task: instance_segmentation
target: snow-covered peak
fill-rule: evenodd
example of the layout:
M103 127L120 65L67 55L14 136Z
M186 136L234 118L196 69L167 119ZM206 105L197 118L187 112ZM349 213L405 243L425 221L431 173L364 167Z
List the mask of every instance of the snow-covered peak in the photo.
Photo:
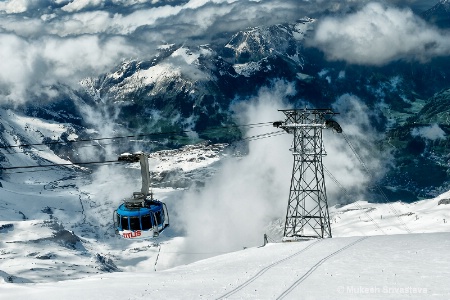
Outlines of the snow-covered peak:
M194 53L187 48L183 47L180 47L180 48L173 52L172 56L175 57L179 57L183 60L188 64L193 64L198 63L198 59L200 55L198 53Z
M314 21L313 19L305 18L294 24L282 24L265 27L257 27L242 31L234 35L224 47L233 51L237 62L253 61L257 61L262 58L272 55L277 54L288 57L298 62L301 60L296 43L302 41L305 35Z

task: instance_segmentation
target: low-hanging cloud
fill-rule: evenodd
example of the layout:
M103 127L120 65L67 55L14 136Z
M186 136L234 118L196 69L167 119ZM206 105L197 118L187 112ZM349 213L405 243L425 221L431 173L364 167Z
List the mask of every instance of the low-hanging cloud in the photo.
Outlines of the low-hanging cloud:
M231 0L155 0L151 1L137 0L133 1L117 0L60 0L56 1L8 0L0 2L0 39L1 51L0 69L9 71L0 74L0 103L7 102L24 103L37 94L51 100L58 92L51 87L59 83L79 88L77 83L85 77L95 77L114 68L125 60L148 60L156 55L160 44L183 44L188 47L193 45L210 44L213 39L223 38L223 33L241 30L254 26L263 26L294 21L304 16L319 16L323 13L343 12L347 13L364 4L366 0L357 1L353 0L335 1L262 0L258 1L248 0L237 1ZM426 30L436 33L435 38L425 41L425 53L442 53L446 48L442 39L442 34L435 30L425 26ZM381 8L387 12L393 11L401 15L409 11ZM417 18L412 16L413 24L420 23ZM330 46L335 42L324 39ZM322 48L322 43L315 43ZM381 53L390 52L382 49Z
M329 17L320 21L313 37L310 41L310 45L320 48L330 60L342 60L350 63L368 65L382 65L397 60L413 60L424 62L434 57L450 55L450 34L428 24L409 9L402 9L386 6L379 3L369 3L357 12L340 17Z
M36 96L45 95L45 98L50 99L55 95L56 91L52 90L52 86L62 83L72 85L77 85L80 79L94 73L100 73L109 70L111 66L124 59L133 55L135 49L129 46L123 37L113 37L102 39L98 36L86 35L63 39L56 37L46 36L36 40L25 39L12 34L0 34L0 54L1 58L0 63L0 87L0 102L24 103Z
M438 124L431 124L433 125L418 128L414 128L411 132L412 136L417 136L432 140L443 139L445 139L446 136L444 131L442 130Z
M182 204L177 206L179 226L185 230L187 234L183 252L208 252L207 257L219 252L227 252L241 249L246 246L255 246L262 242L265 227L271 221L284 215L289 191L289 187L292 164L292 156L288 150L292 139L290 135L283 135L249 142L248 154L240 158L230 158L223 161L219 171L211 181L207 182L205 187L200 190L190 190L182 200ZM283 118L283 114L276 110L285 108L284 100L287 92L293 91L292 85L284 82L274 83L273 89L262 88L256 98L235 105L238 123L245 124L276 121ZM278 130L270 126L250 129L245 136L251 136Z
M332 105L334 111L340 113L335 118L339 123L343 129L343 133L338 133L328 130L324 131L324 144L328 155L324 157L324 165L329 171L338 181L341 186L335 184L330 176L326 176L328 197L330 205L338 203L349 203L360 200L369 200L366 198L368 189L374 186L378 180L382 177L391 161L390 153L384 152L380 150L375 146L377 141L383 138L382 134L377 131L371 124L371 117L373 113L358 97L350 94L346 94L339 97Z
M236 30L258 25L262 22L266 25L289 19L294 20L298 17L295 1L250 1L210 0L133 2L117 1L58 1L11 0L0 3L0 33L1 56L0 67L3 71L0 77L0 103L8 102L23 103L40 95L50 100L58 94L53 85L64 84L76 88L81 80L86 77L95 77L110 70L125 60L135 59L142 60L150 59L158 53L157 47L162 44L184 44L189 46L192 40L195 45L201 44L199 37L203 38L207 44L208 39L218 33L231 30ZM248 9L254 13L248 15Z
M254 246L261 243L264 232L272 221L280 219L283 223L288 200L293 160L292 153L288 150L292 144L293 136L288 133L281 136L249 142L249 153L239 159L234 158L223 161L220 169L213 179L200 190L191 190L180 200L181 204L176 206L179 229L185 230L187 236L180 252L205 253L205 256L241 249L246 246ZM363 161L364 165L357 159L342 134L335 133L330 130L325 130L324 143L327 155L324 159L324 165L331 174L339 180L340 186L335 185L326 173L327 191L330 206L340 202L350 203L359 200L363 200L368 188L382 175L389 161L389 155L375 150L374 144L381 136L370 124L371 111L360 99L352 95L343 95L333 105L334 110L341 113L336 119L342 126L347 138ZM273 87L261 89L257 97L235 107L238 123L243 124L283 120L285 116L277 110L288 108L283 100L295 88L284 82L277 82ZM247 137L274 130L263 126L258 132L253 129L247 133ZM178 261L174 264L185 263L189 261ZM348 193L343 193L341 187L345 188Z

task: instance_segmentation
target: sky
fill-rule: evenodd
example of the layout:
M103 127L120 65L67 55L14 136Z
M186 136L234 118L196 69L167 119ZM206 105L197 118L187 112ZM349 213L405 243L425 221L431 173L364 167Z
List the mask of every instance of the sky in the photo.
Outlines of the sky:
M0 2L0 69L7 70L0 73L0 103L21 104L39 95L53 100L57 95L54 86L60 83L79 88L79 82L85 77L95 77L114 68L122 62L134 59L143 60L153 56L159 46L167 44L202 45L220 37L221 33L241 30L252 26L269 25L285 22L292 22L304 16L318 17L320 21L315 34L308 45L322 49L330 60L344 60L350 63L373 65L382 65L396 59L410 59L423 62L435 56L448 55L450 47L448 34L424 23L415 12L431 7L435 1L391 0L383 3L351 0L344 1L252 0L137 0L133 1L117 0L76 0L72 1L58 0L8 0Z

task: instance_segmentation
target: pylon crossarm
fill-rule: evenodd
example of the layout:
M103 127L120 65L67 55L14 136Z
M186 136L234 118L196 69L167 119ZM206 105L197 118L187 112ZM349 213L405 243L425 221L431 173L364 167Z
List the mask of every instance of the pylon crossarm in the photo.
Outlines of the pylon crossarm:
M284 128L326 128L325 123L321 124L309 124L295 123L291 123L293 124L288 124L279 126L279 127Z

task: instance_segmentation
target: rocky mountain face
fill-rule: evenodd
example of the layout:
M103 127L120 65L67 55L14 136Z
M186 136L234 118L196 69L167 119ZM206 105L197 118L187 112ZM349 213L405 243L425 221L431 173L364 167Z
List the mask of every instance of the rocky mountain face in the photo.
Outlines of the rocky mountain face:
M201 137L216 141L233 139L239 136L238 132L217 133L211 134L203 131L209 127L231 124L230 104L237 99L244 99L275 78L293 79L302 66L302 57L300 53L300 41L312 19L304 19L295 24L276 25L266 28L254 28L234 34L227 43L218 45L202 45L194 48L177 45L160 46L160 53L149 61L131 61L123 63L117 70L100 78L88 78L82 82L89 97L110 107L120 108L119 121L126 127L132 130L152 131L157 130L166 131L184 129L192 129L198 132Z
M124 62L112 71L97 78L86 78L81 83L81 88L75 92L64 86L56 87L60 92L60 100L50 103L34 102L18 108L24 116L41 118L53 122L68 124L65 131L54 137L54 141L67 139L71 134L79 138L105 135L96 120L108 118L110 133L116 135L135 133L191 131L197 133L195 137L183 133L147 138L149 149L174 148L204 140L215 142L232 142L242 137L238 129L216 130L209 129L233 124L232 105L255 95L260 88L281 79L295 84L296 93L288 98L293 108L308 104L314 107L330 107L342 94L352 94L361 99L372 111L371 118L372 126L385 135L383 140L376 141L380 148L392 147L396 160L382 183L391 189L426 197L449 183L447 148L450 128L448 117L450 62L447 58L439 58L425 64L399 61L380 67L367 67L327 61L322 53L315 49L306 47L303 42L316 20L305 18L294 23L252 28L223 37L213 44L190 46L172 44L160 46L158 55L146 61L133 60ZM49 146L55 153L68 159L74 159L79 151L78 144ZM424 14L426 19L443 26L438 19L442 10L448 9L449 1L441 1L435 8ZM437 138L427 136L422 129L434 126L443 132ZM20 141L24 143L31 139L24 136ZM400 194L396 193L389 194L394 199ZM88 119L86 111L94 112ZM429 172L433 176L423 176L424 172Z
M425 20L438 26L438 27L445 28L450 28L450 1L446 0L440 0L437 4L430 9L423 13L423 16Z

